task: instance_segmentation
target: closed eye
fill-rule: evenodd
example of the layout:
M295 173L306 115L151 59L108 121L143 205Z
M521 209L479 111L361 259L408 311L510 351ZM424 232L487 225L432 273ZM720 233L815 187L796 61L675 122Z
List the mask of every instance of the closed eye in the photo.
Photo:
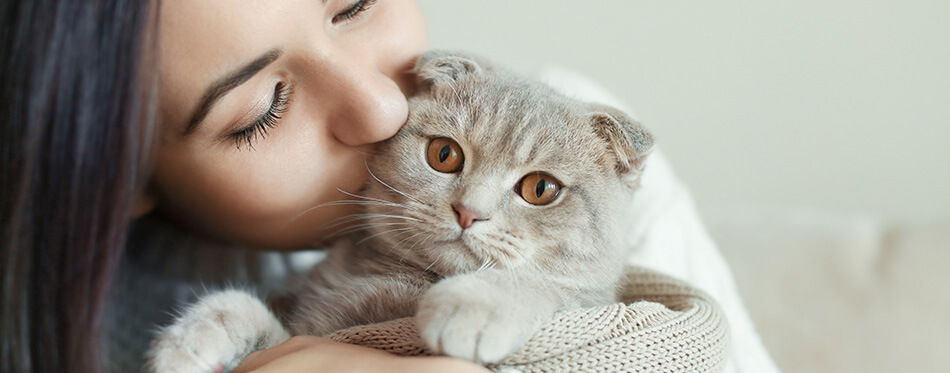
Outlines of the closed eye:
M282 114L286 112L292 91L290 85L280 81L275 87L274 92L274 96L270 105L266 112L262 113L255 121L241 129L236 131L229 135L234 139L236 146L240 149L242 144L246 144L249 148L253 149L254 142L267 136L268 130L273 128L278 124Z
M351 6L345 10L335 15L332 21L335 24L348 21L354 19L366 11L375 4L377 0L359 0Z

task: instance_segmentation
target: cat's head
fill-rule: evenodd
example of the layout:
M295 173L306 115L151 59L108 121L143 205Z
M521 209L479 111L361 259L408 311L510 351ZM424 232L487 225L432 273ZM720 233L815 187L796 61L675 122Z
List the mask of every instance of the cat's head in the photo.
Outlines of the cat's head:
M653 143L652 136L639 124L617 109L570 99L541 84L526 80L472 57L454 53L430 52L421 58L415 67L423 88L410 102L410 116L403 130L380 146L378 155L370 165L373 176L363 192L369 197L389 202L372 204L369 210L373 239L393 248L393 252L447 275L488 266L512 268L525 264L552 265L559 260L598 260L619 249L615 240L621 209L625 208Z

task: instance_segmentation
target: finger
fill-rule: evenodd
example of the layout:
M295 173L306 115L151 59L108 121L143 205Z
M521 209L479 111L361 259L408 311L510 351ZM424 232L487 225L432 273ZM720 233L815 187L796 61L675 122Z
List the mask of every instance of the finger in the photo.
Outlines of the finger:
M328 340L313 336L296 336L270 349L256 351L248 355L232 372L235 373L246 373L260 368L270 362L279 359L288 355L297 353L303 350L324 344L331 343Z

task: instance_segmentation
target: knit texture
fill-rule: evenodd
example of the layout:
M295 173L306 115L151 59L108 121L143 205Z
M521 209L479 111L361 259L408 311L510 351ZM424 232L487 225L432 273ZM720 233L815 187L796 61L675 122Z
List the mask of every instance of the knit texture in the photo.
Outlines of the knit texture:
M497 372L699 372L722 371L729 343L728 326L721 310L709 296L683 282L664 275L641 268L628 267L618 294L619 303L595 308L571 310L559 313L519 350L501 362L488 367ZM401 355L430 355L420 338L414 320L409 317L381 323L350 328L330 334L327 338L341 342L362 345Z

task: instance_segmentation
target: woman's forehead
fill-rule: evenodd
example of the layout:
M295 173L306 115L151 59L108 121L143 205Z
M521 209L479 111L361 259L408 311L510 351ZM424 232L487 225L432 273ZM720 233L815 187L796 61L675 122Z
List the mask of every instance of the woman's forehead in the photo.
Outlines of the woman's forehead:
M288 6L304 6L315 12L322 12L320 2L295 0L263 1L238 0L220 1L185 0L163 1L159 26L160 42L160 88L162 100L164 122L184 125L193 108L200 100L204 92L212 83L262 54L280 47L282 43L292 40L290 25L303 26L303 22L292 18L301 11L287 11ZM310 13L314 18L321 13Z

